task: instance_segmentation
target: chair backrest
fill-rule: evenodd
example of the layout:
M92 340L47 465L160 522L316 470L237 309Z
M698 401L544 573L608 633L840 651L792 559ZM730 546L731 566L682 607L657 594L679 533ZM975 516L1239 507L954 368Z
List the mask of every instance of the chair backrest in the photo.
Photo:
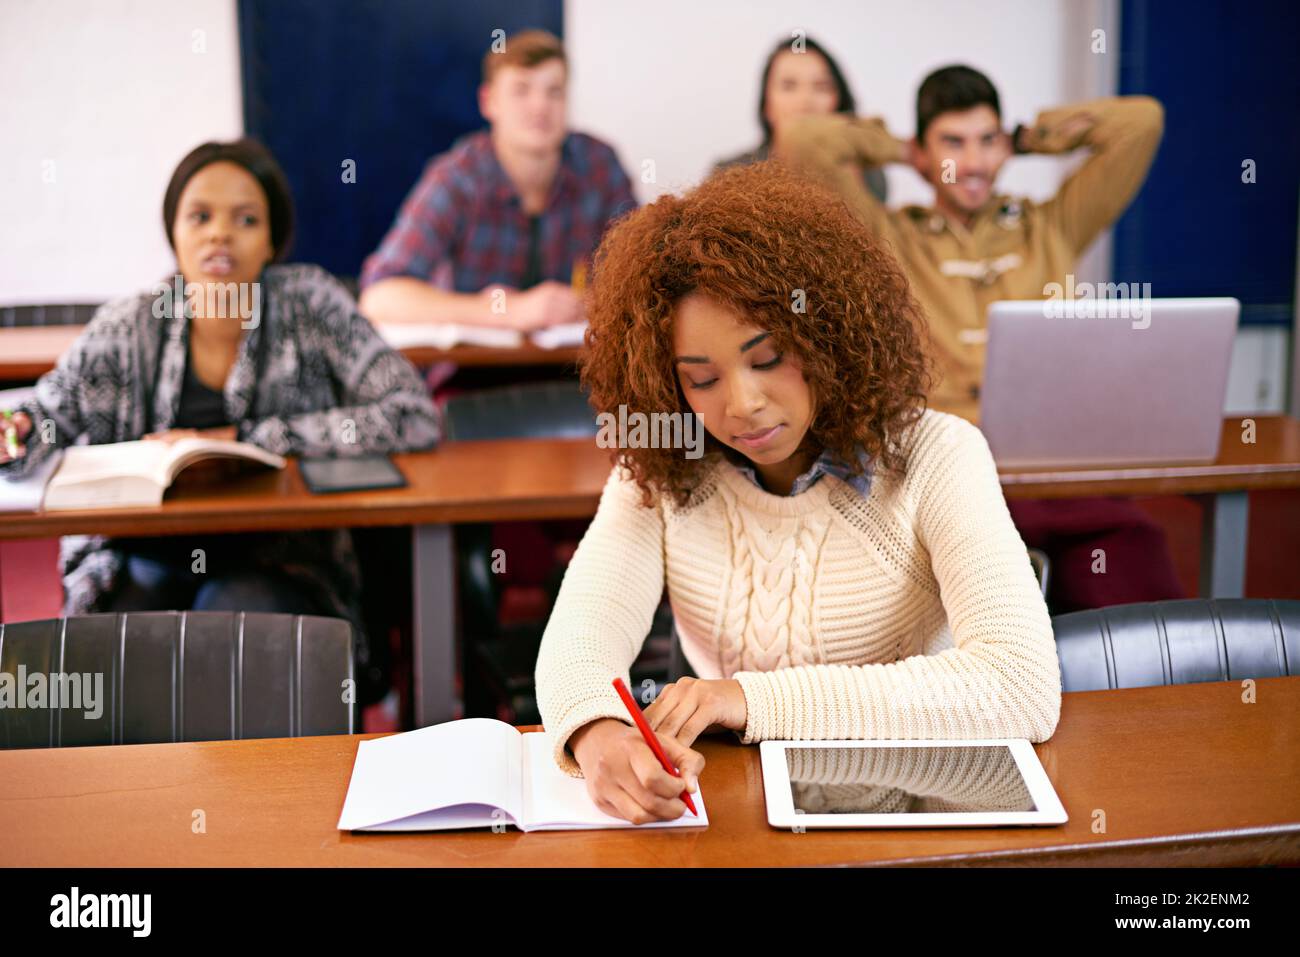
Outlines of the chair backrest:
M1287 676L1300 673L1300 601L1247 599L1191 599L1128 604L1057 615L1052 619L1065 692Z
M77 304L21 305L0 306L0 327L42 326L84 324L88 323L100 305L96 303L79 303Z
M449 397L444 406L445 437L446 441L484 440L510 438L571 437L595 436L599 430L595 415L578 380L558 380L477 390Z
M352 625L343 619L264 613L174 611L89 615L0 625L0 748L33 748L283 737L355 733L356 717Z

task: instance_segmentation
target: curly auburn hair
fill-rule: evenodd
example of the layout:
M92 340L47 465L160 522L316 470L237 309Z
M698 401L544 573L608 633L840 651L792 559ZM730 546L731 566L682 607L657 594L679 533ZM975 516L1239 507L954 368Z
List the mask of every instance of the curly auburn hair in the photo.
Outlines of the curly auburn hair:
M855 446L860 444L881 471L903 472L907 463L901 433L922 415L933 375L923 315L896 260L836 194L772 160L719 171L680 197L670 194L617 220L607 232L594 257L587 303L588 330L579 364L580 380L595 411L692 412L675 373L672 332L676 302L693 291L707 295L767 332L778 351L796 356L811 390L815 412L808 434L815 447L829 448L857 469ZM614 453L640 487L647 508L658 494L670 494L679 507L686 504L708 458L690 459L671 448L626 448ZM706 432L705 452L728 448ZM804 312L794 310L799 289L804 293Z

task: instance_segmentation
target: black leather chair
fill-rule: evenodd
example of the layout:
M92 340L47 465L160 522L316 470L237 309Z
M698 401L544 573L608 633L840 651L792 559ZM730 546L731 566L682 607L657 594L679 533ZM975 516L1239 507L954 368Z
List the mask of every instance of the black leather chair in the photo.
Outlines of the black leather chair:
M42 326L57 325L85 324L90 321L98 307L98 303L77 304L21 305L0 307L0 327Z
M34 748L353 734L357 726L352 625L342 619L262 613L171 611L89 615L0 625L0 672L8 673L23 701L0 706L0 748ZM47 695L41 700L22 692L35 690L31 677L43 674ZM59 677L63 699L56 703L49 694L52 674Z
M542 438L596 436L598 429L595 415L578 380L568 379L515 385L477 390L453 396L446 401L444 409L445 441L458 441L537 437Z
M1287 676L1300 673L1300 601L1248 599L1190 599L1121 605L1057 615L1053 621L1064 692Z

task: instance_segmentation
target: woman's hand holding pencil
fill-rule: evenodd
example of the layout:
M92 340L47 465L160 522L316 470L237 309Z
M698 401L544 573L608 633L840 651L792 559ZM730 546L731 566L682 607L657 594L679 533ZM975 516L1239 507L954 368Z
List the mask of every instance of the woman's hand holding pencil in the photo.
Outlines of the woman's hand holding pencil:
M698 778L705 765L704 757L672 737L656 735L647 729L648 739L639 728L623 720L608 718L586 724L570 737L570 747L582 771L592 800L604 813L639 824L660 820L676 820L689 812L687 802L690 793L698 790ZM641 717L633 702L631 718ZM665 760L657 755L652 739Z

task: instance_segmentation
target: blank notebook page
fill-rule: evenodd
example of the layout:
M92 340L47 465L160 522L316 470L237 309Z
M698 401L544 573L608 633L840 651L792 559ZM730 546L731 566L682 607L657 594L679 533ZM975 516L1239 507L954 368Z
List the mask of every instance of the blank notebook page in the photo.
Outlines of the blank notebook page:
M493 720L469 719L438 725L360 743L339 827L393 830L418 829L436 824L446 827L492 824L491 807L503 808L512 820L520 811L520 736L512 726Z
M565 829L590 829L627 827L650 828L707 826L708 820L700 788L690 796L699 813L698 818L685 809L682 817L672 821L656 821L639 825L606 814L597 807L589 796L585 779L569 776L555 764L548 735L544 732L530 732L522 735L525 782L525 812L531 824L530 830Z

